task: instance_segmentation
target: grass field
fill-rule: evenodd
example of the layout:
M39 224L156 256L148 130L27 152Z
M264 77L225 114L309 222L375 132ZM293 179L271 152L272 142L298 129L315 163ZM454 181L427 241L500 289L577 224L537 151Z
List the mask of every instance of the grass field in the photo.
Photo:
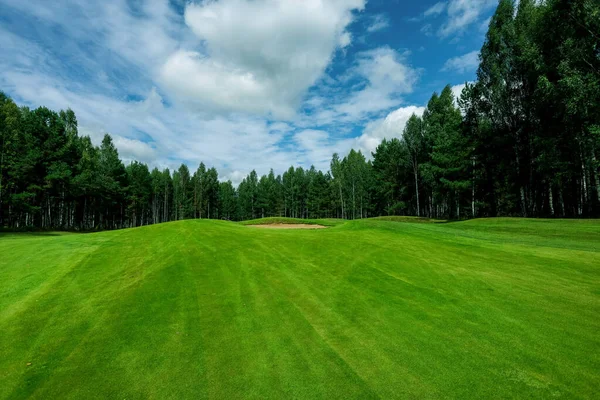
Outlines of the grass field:
M480 399L485 398L598 398L600 385L600 221L560 221L492 219L450 223L372 220L349 222L321 221L331 228L318 230L263 230L223 221L185 221L119 231L88 234L1 234L0 242L0 399L73 399L292 398L416 398Z
M239 224L248 226L257 225L292 224L320 225L330 227L342 224L344 223L344 220L338 219L301 219L278 217L272 217L270 218L264 218L239 222Z

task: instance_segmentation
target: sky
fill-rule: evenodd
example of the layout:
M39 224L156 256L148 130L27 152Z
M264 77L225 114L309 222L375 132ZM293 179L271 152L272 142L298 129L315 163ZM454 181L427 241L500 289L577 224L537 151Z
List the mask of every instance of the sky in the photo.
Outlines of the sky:
M221 180L231 180L236 184L253 169L264 175L271 168L280 174L292 165L327 170L333 153L346 154L352 147L369 157L383 138L400 137L406 121L413 113L421 114L431 95L449 83L458 94L465 83L475 79L478 57L497 0L459 0L410 2L399 0L125 0L0 0L0 89L21 105L75 110L80 132L99 144L105 133L110 133L125 163L136 160L161 168L175 168L185 162L193 172L201 161L218 169Z

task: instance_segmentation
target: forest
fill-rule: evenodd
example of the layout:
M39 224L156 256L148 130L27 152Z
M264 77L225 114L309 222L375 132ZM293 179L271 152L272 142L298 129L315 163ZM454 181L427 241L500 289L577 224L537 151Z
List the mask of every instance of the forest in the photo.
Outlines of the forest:
M412 115L401 138L385 139L370 156L353 150L344 156L333 154L329 172L292 166L280 176L272 172L260 177L254 170L235 188L231 181L221 182L217 170L201 164L193 172L183 163L176 171L152 169L137 161L124 165L109 134L98 147L87 136L79 136L76 114L71 110L56 112L44 107L33 109L18 106L10 97L0 92L0 227L78 230L116 229L193 218L241 220L269 216L354 219L385 215L406 215L450 219L503 216L580 218L600 216L600 4L593 0L549 0L545 2L501 0L491 21L481 53L476 82L468 83L457 100L449 86L432 95L422 116Z

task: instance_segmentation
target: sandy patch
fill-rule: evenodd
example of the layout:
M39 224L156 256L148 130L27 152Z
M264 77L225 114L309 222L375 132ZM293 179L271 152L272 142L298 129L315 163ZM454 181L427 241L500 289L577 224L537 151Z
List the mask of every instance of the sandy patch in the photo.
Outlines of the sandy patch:
M258 228L275 229L322 229L327 228L326 226L313 224L263 224L261 225L247 225L249 226Z

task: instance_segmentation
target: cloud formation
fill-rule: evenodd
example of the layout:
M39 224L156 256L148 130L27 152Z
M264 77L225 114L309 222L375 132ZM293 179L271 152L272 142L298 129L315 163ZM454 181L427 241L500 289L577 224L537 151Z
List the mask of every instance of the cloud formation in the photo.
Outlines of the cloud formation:
M292 165L327 169L332 152L344 154L352 147L363 150L368 156L384 137L399 137L406 121L412 113L422 113L422 107L409 101L427 70L413 66L410 51L387 44L392 27L388 15L379 8L376 13L369 12L366 0L215 0L176 4L169 0L105 1L68 0L42 1L0 0L0 43L0 87L19 103L35 107L43 105L56 110L70 108L76 112L81 132L98 144L105 133L110 133L124 161L138 160L160 168L176 168L184 161L193 171L201 161L218 169L222 178L237 183L254 168L260 175L272 168L279 174ZM426 11L427 18L441 18L449 13L449 6L442 2Z
M440 14L444 12L446 10L447 4L444 2L438 2L425 11L424 14L425 17L435 16Z
M479 51L473 51L466 54L459 56L448 59L441 71L453 71L462 74L475 71L479 65Z
M346 28L353 19L353 11L364 9L364 0L315 0L297 1L275 0L220 0L188 5L185 10L185 23L204 45L205 53L192 50L179 50L170 56L161 71L161 80L166 88L180 98L202 107L217 110L271 114L275 117L290 118L299 106L306 90L319 79L330 62L335 51L350 44L351 38Z
M414 114L421 117L426 107L418 106L407 106L395 110L388 114L385 118L371 122L366 126L365 131L357 140L358 145L367 155L374 151L384 138L390 139L393 138L401 138L408 119Z
M408 19L411 21L416 22L424 20L438 20L443 17L441 24L437 30L437 35L442 38L456 37L462 35L470 26L479 22L480 28L487 25L482 20L486 12L497 5L497 0L447 0L436 3L424 11L421 15ZM429 22L421 27L421 32L428 36L432 36L433 32L433 23Z
M446 13L446 20L439 29L438 34L441 38L446 38L452 35L463 34L466 28L480 20L484 13L497 4L497 0L449 0L447 4Z
M378 14L373 17L371 22L368 26L367 28L367 32L371 33L383 30L388 28L390 25L389 19L384 15L382 14Z
M401 103L402 96L412 92L420 74L419 70L407 63L407 55L387 47L382 47L356 54L356 62L346 73L342 80L351 81L351 90L338 98L343 100L324 106L320 106L318 111L310 116L310 120L321 125L326 125L334 123L340 124L365 120L385 112Z

